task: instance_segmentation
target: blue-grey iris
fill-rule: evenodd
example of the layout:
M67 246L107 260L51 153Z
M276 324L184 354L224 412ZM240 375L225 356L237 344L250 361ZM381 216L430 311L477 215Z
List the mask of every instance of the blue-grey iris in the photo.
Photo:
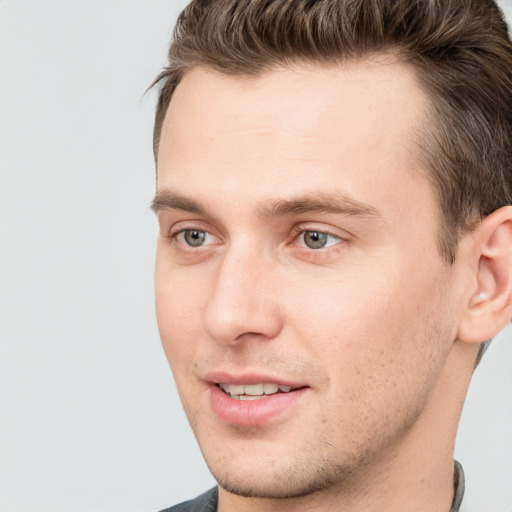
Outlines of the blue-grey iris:
M313 231L306 231L304 234L304 242L306 246L312 249L318 249L322 248L326 245L329 235L325 233Z
M195 247L200 246L205 242L206 232L198 230L186 230L184 234L184 238L187 244Z

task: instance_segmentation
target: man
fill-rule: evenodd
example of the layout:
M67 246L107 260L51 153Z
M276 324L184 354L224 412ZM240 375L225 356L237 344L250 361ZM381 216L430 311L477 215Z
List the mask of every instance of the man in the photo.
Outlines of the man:
M169 65L156 81L161 83L154 138L158 186L153 204L160 226L156 268L156 308L161 338L189 421L218 488L170 510L268 511L385 511L445 512L459 510L464 490L462 467L453 461L453 445L465 394L486 340L496 335L512 317L512 48L502 16L493 0L239 0L196 0L181 14L169 55Z

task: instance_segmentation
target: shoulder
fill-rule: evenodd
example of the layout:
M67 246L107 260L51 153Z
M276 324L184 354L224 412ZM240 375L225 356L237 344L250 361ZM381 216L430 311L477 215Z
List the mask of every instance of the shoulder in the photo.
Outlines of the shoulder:
M194 499L184 502L161 511L162 512L217 512L217 506L218 490L216 486L208 491Z

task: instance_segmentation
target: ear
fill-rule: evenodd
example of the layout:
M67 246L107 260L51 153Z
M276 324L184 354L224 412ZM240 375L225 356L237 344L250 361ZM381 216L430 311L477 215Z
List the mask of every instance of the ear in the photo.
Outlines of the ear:
M485 218L472 234L472 262L471 267L474 274L476 285L471 293L463 319L459 327L458 339L470 343L479 343L492 338L502 330L512 318L512 206L506 206L497 210Z

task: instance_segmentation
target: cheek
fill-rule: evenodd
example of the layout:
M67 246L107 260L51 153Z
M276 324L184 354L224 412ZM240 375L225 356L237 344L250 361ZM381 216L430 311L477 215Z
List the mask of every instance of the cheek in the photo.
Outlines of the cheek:
M295 337L303 347L328 369L333 380L339 380L340 388L356 393L358 385L374 387L376 382L387 388L395 388L400 374L413 374L416 368L425 367L425 359L433 359L439 351L441 342L448 346L451 329L448 308L449 302L443 291L446 287L447 276L440 270L436 271L429 269L419 273L414 264L379 265L376 272L362 272L357 268L352 268L353 272L345 272L343 279L320 283L316 282L316 287L305 284L303 288L310 293L302 293L296 287L287 297L289 316L294 318Z
M176 271L162 260L162 256L157 256L155 276L155 301L157 321L161 339L165 353L173 371L191 359L197 344L190 341L199 339L202 325L202 313L204 300L204 287L197 285L198 281L185 273Z
M374 346L379 343L383 332L387 332L400 321L400 317L405 314L393 297L394 293L387 284L375 279L349 276L347 271L342 279L332 279L310 283L299 282L300 286L289 286L287 296L284 301L291 327L301 333L305 343L311 339L310 348L323 358L330 359L336 356L336 360L340 359L338 351L353 350L358 352Z

